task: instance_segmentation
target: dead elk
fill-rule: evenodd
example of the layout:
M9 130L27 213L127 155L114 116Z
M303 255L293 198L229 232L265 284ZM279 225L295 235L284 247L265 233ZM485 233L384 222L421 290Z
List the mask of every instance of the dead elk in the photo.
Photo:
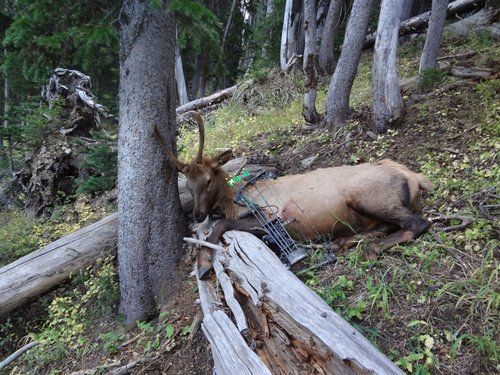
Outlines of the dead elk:
M266 202L264 209L269 216L277 216L288 222L287 229L292 236L300 232L301 239L312 239L319 235L328 234L335 238L334 247L343 250L352 246L360 235L376 237L368 242L365 251L365 258L374 259L379 252L417 237L429 228L430 222L411 211L420 192L432 189L433 185L426 176L414 172L402 165L387 158L373 164L365 164L317 169L303 174L285 176L270 180L254 182L245 193L257 202L261 199ZM187 179L187 187L193 197L193 218L200 223L209 215L219 213L224 217L217 222L208 239L210 243L218 243L227 230L240 230L260 234L265 233L256 218L248 214L248 208L234 203L234 189L227 184L229 176L221 167L231 158L231 151L225 151L212 157L203 156L204 138L203 116L196 112L191 112L199 127L200 140L197 157L190 164L182 163L166 145L158 129L154 127L154 134L168 158ZM200 278L206 277L212 267L212 249L203 249L198 256L198 273Z

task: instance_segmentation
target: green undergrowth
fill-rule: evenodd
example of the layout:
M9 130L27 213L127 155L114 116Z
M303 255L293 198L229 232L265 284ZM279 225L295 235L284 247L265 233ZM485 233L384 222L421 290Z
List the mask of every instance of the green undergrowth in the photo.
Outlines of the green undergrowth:
M46 219L35 219L24 213L16 210L0 212L0 266L5 265L21 257L58 239L90 224L102 218L109 212L110 208L93 202L91 197L87 195L80 195L72 205L55 207L50 218Z

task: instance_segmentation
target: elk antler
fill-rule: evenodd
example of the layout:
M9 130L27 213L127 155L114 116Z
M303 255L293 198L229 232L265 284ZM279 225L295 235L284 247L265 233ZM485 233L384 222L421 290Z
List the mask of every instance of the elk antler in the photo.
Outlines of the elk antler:
M154 125L153 133L158 142L163 150L167 156L171 161L178 169L178 170L182 172L187 166L188 165L184 163L180 161L179 161L170 148L165 144L164 140L159 131L156 125Z
M205 136L204 127L204 121L202 116L199 112L195 111L191 111L187 113L191 115L196 121L198 125L199 131L199 145L198 152L196 160L196 164L197 163L201 164L202 162Z

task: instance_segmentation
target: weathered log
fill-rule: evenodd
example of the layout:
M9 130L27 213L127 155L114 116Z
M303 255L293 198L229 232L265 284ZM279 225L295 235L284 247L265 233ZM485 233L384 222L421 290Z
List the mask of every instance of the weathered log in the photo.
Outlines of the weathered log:
M399 36L402 36L418 32L427 28L430 18L431 10L408 19L400 23ZM457 13L467 12L472 10L479 9L484 6L486 0L457 0L449 3L447 11L447 19L454 17ZM366 36L365 42L363 46L364 49L373 47L376 39L376 33L373 33Z
M180 115L184 113L192 110L196 110L219 103L233 96L237 89L239 85L235 85L215 93L206 97L200 98L189 102L176 108L177 115Z
M113 214L89 226L79 230L25 256L0 269L0 316L20 306L31 299L49 290L62 281L93 263L96 258L108 255L116 248L116 237L117 215ZM179 189L183 210L188 213L192 211L192 198L186 188L185 180L179 180ZM246 158L239 158L227 163L223 168L230 174L238 174L246 163Z
M227 247L217 252L215 256L225 268L225 272L233 282L235 296L246 316L249 329L248 335L257 355L270 373L277 374L301 373L314 374L402 374L404 373L374 347L370 342L338 315L317 295L306 286L282 264L278 257L262 242L249 233L232 231L225 234ZM204 314L203 329L211 344L217 375L241 373L234 369L246 368L245 356L240 353L245 348L233 349L237 344L239 348L244 339L234 324L228 320L226 315L220 310L224 308L209 281L198 281L201 303ZM249 371L250 374L265 373ZM231 352L225 351L232 348Z
M23 304L31 298L47 291L55 285L88 266L98 257L107 255L116 245L116 235L117 215L113 214L89 226L79 230L27 255L0 269L0 315L4 314Z

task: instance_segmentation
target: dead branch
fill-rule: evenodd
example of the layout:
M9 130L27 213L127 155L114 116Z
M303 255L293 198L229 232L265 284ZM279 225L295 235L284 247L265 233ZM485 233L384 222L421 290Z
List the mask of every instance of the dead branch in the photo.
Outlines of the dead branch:
M9 356L4 360L0 363L0 371L6 367L11 363L21 356L23 354L32 348L40 344L39 343L35 341L28 344L19 349Z
M432 222L437 222L439 221L444 222L448 222L455 219L461 221L461 223L456 225L452 225L444 228L439 228L439 230L443 232L447 232L464 229L471 225L473 218L464 215L456 214L449 215L437 214L439 215L429 219Z
M431 98L438 96L446 92L454 90L460 87L472 83L467 80L462 80L457 82L456 82L443 86L428 93L423 94L413 95L406 101L406 105L408 106L425 100Z
M144 358L139 358L135 360L110 372L109 375L124 375L126 374L132 369L144 361Z
M437 61L447 60L450 59L461 59L474 56L477 54L477 51L472 51L466 53L456 54L444 56L437 58Z
M456 77L462 78L466 78L487 79L492 77L499 72L494 69L489 68L476 66L474 67L468 67L456 65L451 67L449 74Z

